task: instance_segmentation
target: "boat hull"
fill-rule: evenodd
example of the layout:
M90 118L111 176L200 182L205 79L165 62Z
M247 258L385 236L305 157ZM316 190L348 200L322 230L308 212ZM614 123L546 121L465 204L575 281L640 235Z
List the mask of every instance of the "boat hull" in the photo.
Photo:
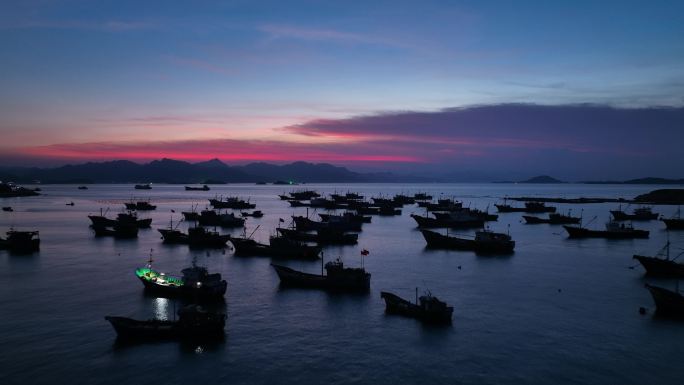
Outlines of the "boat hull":
M593 230L572 226L563 226L567 232L570 238L595 238L618 239L624 239L647 238L649 237L649 231L645 230L616 231Z
M674 291L647 284L645 286L649 291L656 305L657 311L660 314L672 316L683 317L684 315L684 296Z
M637 255L634 255L633 258L639 261L646 271L647 275L655 277L672 278L684 278L684 264L678 263L674 261L653 257Z
M272 264L279 278L282 285L287 286L328 290L351 291L359 291L361 292L370 290L370 274L367 273L361 277L339 279L329 276L300 272L285 266Z
M670 230L684 230L684 219L677 219L673 218L671 219L662 219L662 220L665 224L667 229Z
M394 294L387 292L381 292L381 298L385 301L387 314L399 315L417 319L427 323L442 324L451 324L452 322L453 307L447 307L445 311L433 312L423 310L421 307Z

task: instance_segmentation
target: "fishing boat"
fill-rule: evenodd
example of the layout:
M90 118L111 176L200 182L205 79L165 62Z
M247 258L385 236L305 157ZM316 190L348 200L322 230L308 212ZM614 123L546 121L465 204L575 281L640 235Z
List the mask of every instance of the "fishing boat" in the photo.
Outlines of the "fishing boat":
M112 226L91 225L91 227L94 231L97 237L106 236L112 236L116 238L137 238L139 229L136 225L132 224L118 222Z
M654 220L658 219L659 213L654 213L650 207L643 207L635 209L632 214L628 214L620 208L617 210L611 210L610 212L613 217L615 221L625 221L629 220L634 221L643 221Z
M187 339L221 339L224 334L226 315L221 313L208 311L197 305L190 305L178 310L178 320L162 320L158 319L144 320L139 320L118 316L106 316L105 318L114 328L119 338L133 340L147 341L152 340Z
M139 201L135 202L131 201L131 202L124 203L127 210L134 210L145 211L154 210L158 207L156 205L152 205L149 201Z
M484 227L485 220L471 215L462 214L457 216L452 216L447 219L430 218L430 217L411 214L411 216L416 222L419 228L475 228Z
M152 222L152 218L139 219L136 213L133 211L128 210L127 212L117 214L117 219L111 219L106 216L108 209L103 213L101 208L100 210L100 215L88 215L88 217L91 221L93 226L102 227L110 227L120 223L128 225L133 225L139 228L149 228Z
M6 249L11 252L22 253L28 253L39 250L40 246L39 231L19 231L11 229L6 234L7 238L0 238L0 249Z
M445 235L432 231L423 229L421 231L429 248L451 249L472 251L483 254L492 253L506 254L514 252L515 243L509 234L495 232L488 230L477 231L473 238L468 238Z
M674 291L660 287L647 284L645 286L649 291L656 305L656 309L659 314L680 317L684 317L684 296L680 294L678 288Z
M670 256L670 241L668 240L665 246L654 256L633 255L633 258L639 261L646 271L647 275L656 277L677 278L684 278L684 264L675 261L682 253L671 259Z
M148 190L152 189L151 183L146 183L148 184L137 184L133 187L136 189L141 190Z
M171 226L168 228L158 230L162 236L163 243L172 244L187 244L194 247L216 247L218 248L225 247L227 243L230 239L230 235L222 235L216 231L211 231L203 227L190 227L187 234Z
M242 256L265 256L277 258L296 259L318 259L321 251L321 247L308 245L299 241L280 236L271 236L268 245L260 243L248 237L231 237L230 241L233 245L235 250L235 255Z
M333 229L319 229L314 233L305 232L294 229L277 228L278 232L285 237L296 240L306 242L314 242L320 244L331 244L352 245L358 243L358 234L354 233L347 233L341 230Z
M19 197L34 196L41 195L37 192L41 189L31 189L23 187L18 186L11 182L0 182L0 198Z
M8 212L12 212L14 211L12 207L8 206L4 207L2 207L2 211Z
M82 190L86 190L89 188L86 186L78 186L77 189Z
M499 212L505 213L514 212L537 213L553 213L557 210L556 207L550 206L546 206L544 202L528 201L530 202L525 202L524 207L515 207L505 204L495 204L495 206Z
M254 209L257 205L241 199L237 197L229 197L225 198L225 201L222 197L218 198L208 199L211 206L217 209Z
M563 225L569 236L569 238L596 238L619 239L649 238L649 231L647 230L636 229L630 224L619 223L614 221L611 221L605 224L605 230L593 230L580 226Z
M280 280L281 285L308 288L343 291L368 291L370 287L370 282L371 274L366 272L364 268L345 268L343 262L338 258L337 260L325 263L321 268L321 274L314 274L298 271L285 266L275 264L271 264L275 270ZM324 268L327 274L323 273Z
M319 216L323 222L338 221L356 222L363 223L371 223L372 217L370 216L366 216L351 212L347 211L340 215L328 214L318 213Z
M465 208L461 208L456 210L444 212L432 212L434 217L439 220L458 220L459 218L468 217L475 219L480 219L484 221L498 221L498 215L490 214L486 211L479 210L475 209Z
M684 219L681 218L681 211L679 206L674 216L670 218L661 218L661 219L665 224L667 229L670 230L680 230L684 229Z
M245 223L245 219L237 216L233 213L219 213L213 210L203 210L200 214L198 221L199 224L205 226L235 227L242 227Z
M302 231L310 231L322 229L335 229L343 231L361 231L363 222L351 221L346 217L340 217L332 216L328 217L328 221L322 222L314 221L304 216L292 216L296 229Z
M136 269L135 273L138 278L143 284L146 290L153 294L166 297L187 297L199 300L202 299L215 299L223 297L227 289L227 282L223 280L220 273L209 274L207 268L199 266L193 261L192 266L181 270L182 277L167 275L152 268L152 260L150 256L148 263L145 267Z
M391 314L395 314L417 319L426 323L445 324L452 324L453 307L447 306L447 304L434 296L428 291L425 295L418 297L418 290L416 287L416 301L413 303L398 296L392 293L381 291L381 298L384 299L386 306L386 313Z
M527 224L579 224L581 221L581 217L574 217L569 214L565 215L556 213L551 213L553 214L549 214L548 218L539 218L541 217L522 215Z
M415 201L429 201L433 199L433 197L432 196L427 194L428 193L415 193L413 197Z
M259 210L256 210L252 212L241 212L241 215L244 217L249 217L260 218L264 216L263 212Z
M185 190L188 191L208 191L210 190L209 186L205 184L201 187L185 186Z

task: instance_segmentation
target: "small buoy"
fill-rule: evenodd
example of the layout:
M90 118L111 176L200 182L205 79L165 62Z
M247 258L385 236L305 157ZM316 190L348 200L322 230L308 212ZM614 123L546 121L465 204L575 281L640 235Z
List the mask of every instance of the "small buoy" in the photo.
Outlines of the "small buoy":
M458 267L459 271L461 268L460 264Z
M559 294L562 290L560 289L558 289Z
M647 309L644 307L640 307L639 310L639 314L643 315L647 314Z

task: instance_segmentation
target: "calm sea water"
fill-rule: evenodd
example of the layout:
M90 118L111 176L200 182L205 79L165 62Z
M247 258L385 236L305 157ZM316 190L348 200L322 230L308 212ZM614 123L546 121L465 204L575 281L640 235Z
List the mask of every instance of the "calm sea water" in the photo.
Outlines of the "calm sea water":
M637 313L640 306L654 309L640 266L633 269L632 253L653 254L665 244L668 235L662 222L654 221L634 224L651 231L651 239L616 241L598 239L568 240L561 226L522 225L520 213L503 214L490 228L509 232L517 242L515 255L504 257L480 257L470 252L425 250L425 243L409 214L423 212L415 206L405 206L401 217L373 217L373 223L365 225L357 246L328 247L323 250L327 259L341 256L347 265L360 265L360 249L370 250L364 266L372 275L369 295L334 295L319 291L281 288L268 258L237 258L228 251L191 251L185 246L163 246L158 231L194 203L203 207L214 194L248 196L266 215L262 219L249 218L246 230L265 242L281 218L307 213L305 208L294 209L275 195L293 190L282 186L229 185L212 187L211 192L184 191L182 186L155 185L152 191L133 190L131 185L97 185L81 191L74 186L44 185L41 197L3 199L0 203L13 206L15 213L0 212L0 229L40 230L41 252L21 257L0 250L0 378L4 384L90 383L95 384L147 383L254 383L491 384L543 383L548 384L681 384L683 375L684 323ZM157 269L176 274L194 259L228 279L226 340L221 343L197 346L171 342L139 345L119 345L105 315L120 315L138 318L172 317L173 301L146 296L133 270L145 264L152 248ZM324 193L354 191L367 196L422 192L455 197L476 208L491 206L506 195L631 197L659 186L445 184L431 185L365 184L349 185L298 185ZM87 215L108 207L114 214L132 197L151 199L159 208L145 215L153 217L153 229L141 230L138 240L95 239ZM427 327L412 319L385 315L380 290L388 290L412 300L416 287L428 290L455 307L453 327ZM584 218L599 217L592 225L601 227L616 204L560 205L559 211L584 209ZM295 269L320 272L320 262L286 262ZM684 245L684 232L670 232L670 239L678 253ZM676 206L656 206L655 210L669 217ZM673 288L675 282L664 280L658 284Z

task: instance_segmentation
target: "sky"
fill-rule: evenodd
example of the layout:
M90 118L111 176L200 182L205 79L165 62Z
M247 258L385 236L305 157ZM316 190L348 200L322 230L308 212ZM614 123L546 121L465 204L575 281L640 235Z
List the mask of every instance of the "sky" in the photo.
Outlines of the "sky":
M280 163L295 161L327 162L362 170L503 177L546 173L563 178L626 178L646 176L682 177L684 122L684 1L363 1L67 1L0 1L0 164L38 166L118 159L144 162L165 157L196 162L216 157L232 165L260 161Z

